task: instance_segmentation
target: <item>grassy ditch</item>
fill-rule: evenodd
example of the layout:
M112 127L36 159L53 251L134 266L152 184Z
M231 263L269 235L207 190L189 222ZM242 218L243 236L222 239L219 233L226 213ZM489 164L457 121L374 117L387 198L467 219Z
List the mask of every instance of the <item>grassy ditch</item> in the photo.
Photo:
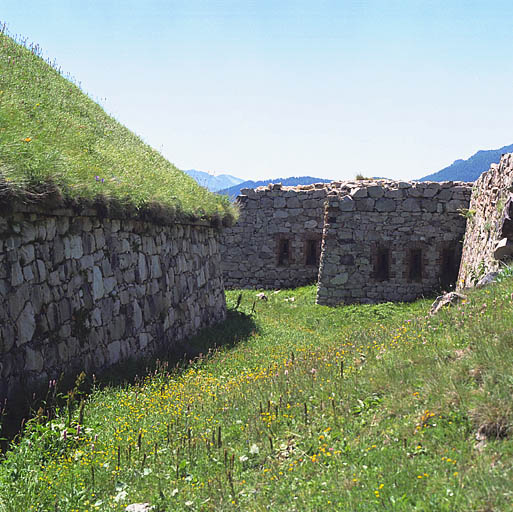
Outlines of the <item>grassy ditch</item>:
M467 301L432 318L426 315L431 301L332 308L314 306L314 287L267 293L268 300L255 300L256 292L228 292L228 306L251 318L251 330L232 344L207 353L185 368L172 370L165 367L134 383L94 390L84 403L68 412L64 406L50 422L41 417L31 421L0 463L0 511L38 510L123 510L132 503L150 503L155 511L188 510L306 510L491 511L511 509L513 502L512 458L513 392L513 281L508 278L497 285L471 293ZM217 342L224 336L234 337L229 323L202 336Z
M13 196L32 201L42 201L48 198L52 205L60 198L96 202L104 208L112 202L118 209L124 207L159 210L160 216L213 220L227 224L232 222L235 212L227 199L209 192L147 145L138 137L108 115L75 84L63 77L55 64L51 65L41 57L41 49L24 41L20 44L6 34L0 22L0 197Z

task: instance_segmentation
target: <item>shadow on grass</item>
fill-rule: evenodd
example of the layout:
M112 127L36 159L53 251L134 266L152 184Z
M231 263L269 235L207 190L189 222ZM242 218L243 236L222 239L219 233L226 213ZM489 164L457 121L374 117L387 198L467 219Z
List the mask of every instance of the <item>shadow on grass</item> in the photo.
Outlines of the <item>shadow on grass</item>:
M252 316L235 310L228 310L226 320L214 326L205 328L195 335L187 339L176 343L169 347L163 347L158 350L149 358L136 360L132 358L108 370L108 374L101 376L96 376L95 384L101 386L118 386L137 382L140 378L162 369L169 371L173 368L175 372L180 372L196 359L221 348L230 348L252 336L256 331L256 325Z
M56 387L51 389L40 389L35 392L21 391L10 399L0 422L1 431L0 450L5 451L9 444L22 432L27 419L34 419L42 423L55 417L57 413L63 414L69 405L74 408L94 389L100 389L110 386L117 386L121 387L140 382L148 375L160 371L165 371L178 375L194 361L221 348L229 348L247 339L256 332L256 325L252 316L232 309L227 311L227 317L225 321L214 326L205 328L195 335L167 347L160 346L151 357L137 359L131 358L106 370L101 374L81 374L78 378L76 374L62 374Z

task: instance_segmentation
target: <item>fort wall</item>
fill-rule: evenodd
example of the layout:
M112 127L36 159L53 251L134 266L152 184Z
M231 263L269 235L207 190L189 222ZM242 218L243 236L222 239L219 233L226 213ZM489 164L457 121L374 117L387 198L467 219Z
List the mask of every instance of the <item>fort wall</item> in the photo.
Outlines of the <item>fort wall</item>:
M473 287L485 274L500 270L502 263L512 259L513 250L513 154L505 154L499 164L492 164L490 170L482 174L474 184L472 196L468 210L466 214L468 227L465 237L460 271L458 279L458 289Z
M290 288L313 283L317 280L323 225L325 199L332 185L319 184L295 187L283 187L279 184L272 184L267 187L260 187L256 189L243 189L237 199L240 212L239 219L233 227L224 229L221 241L221 256L225 287L230 288Z
M221 243L221 249L224 280L227 287L276 289L286 287L290 288L318 282L318 304L333 305L346 302L370 302L411 300L441 290L455 288L466 222L465 213L470 201L471 185L463 182L401 182L386 180L356 180L298 187L284 187L274 184L256 189L244 189L237 199L241 215L236 225L224 231Z
M34 389L37 385L59 377L61 373L70 374L82 371L100 371L130 358L139 358L153 354L158 349L169 347L203 328L224 319L226 314L217 232L206 223L191 223L161 224L126 218L104 218L94 209L73 210L64 208L51 210L14 203L5 205L0 220L0 397Z
M356 187L346 186L330 193L326 207L318 286L317 303L324 305L334 305L342 303L373 303L387 301L408 301L454 285L457 277L466 220L460 213L470 204L471 185L460 182L408 182L379 181Z

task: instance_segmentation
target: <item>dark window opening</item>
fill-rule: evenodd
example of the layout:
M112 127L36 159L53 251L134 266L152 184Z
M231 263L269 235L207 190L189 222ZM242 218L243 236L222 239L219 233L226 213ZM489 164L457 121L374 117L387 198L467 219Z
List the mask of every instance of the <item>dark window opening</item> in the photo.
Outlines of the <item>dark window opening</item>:
M441 259L441 267L440 284L443 290L448 290L454 287L457 280L459 269L459 260L456 248L452 247L453 248L447 248L442 250Z
M379 281L384 281L389 279L390 269L390 250L382 248L377 251L375 263L375 279Z
M321 241L316 239L312 240L311 239L306 241L306 265L317 266L319 265L320 257L321 245Z
M409 253L409 268L408 279L411 281L422 281L422 249L411 249Z
M281 239L280 241L279 239L278 258L278 265L282 266L285 265L289 264L290 260L290 241L287 239Z

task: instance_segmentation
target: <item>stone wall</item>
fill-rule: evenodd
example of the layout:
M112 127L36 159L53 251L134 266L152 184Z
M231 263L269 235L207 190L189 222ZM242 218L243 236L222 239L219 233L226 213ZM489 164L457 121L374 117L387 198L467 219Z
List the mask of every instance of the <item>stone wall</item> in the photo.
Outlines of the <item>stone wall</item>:
M312 283L317 280L323 224L324 201L331 185L320 184L295 187L283 187L279 184L272 184L267 187L262 187L255 189L243 189L237 199L240 212L240 217L235 226L224 230L221 245L222 264L225 286L232 288L270 288L295 287Z
M468 208L472 186L461 182L421 182L417 183L385 181L365 182L349 184L329 192L325 215L322 251L319 274L317 302L324 305L355 302L370 303L385 301L408 301L424 295L429 295L441 288L448 289L456 281L466 220L461 214L462 209Z
M501 261L511 260L513 240L513 227L512 223L513 215L512 201L513 195L513 154L505 154L499 164L492 164L490 170L482 174L474 184L472 196L467 215L467 223L468 227L465 237L460 271L458 279L458 288L465 288L474 286L481 277L490 272L497 271L501 265Z
M167 225L127 219L100 218L96 210L75 211L64 209L52 211L13 204L6 206L0 218L0 396L8 396L58 377L62 372L99 371L132 357L139 358L191 335L201 328L223 320L226 312L218 246L218 235L213 228L201 223Z

